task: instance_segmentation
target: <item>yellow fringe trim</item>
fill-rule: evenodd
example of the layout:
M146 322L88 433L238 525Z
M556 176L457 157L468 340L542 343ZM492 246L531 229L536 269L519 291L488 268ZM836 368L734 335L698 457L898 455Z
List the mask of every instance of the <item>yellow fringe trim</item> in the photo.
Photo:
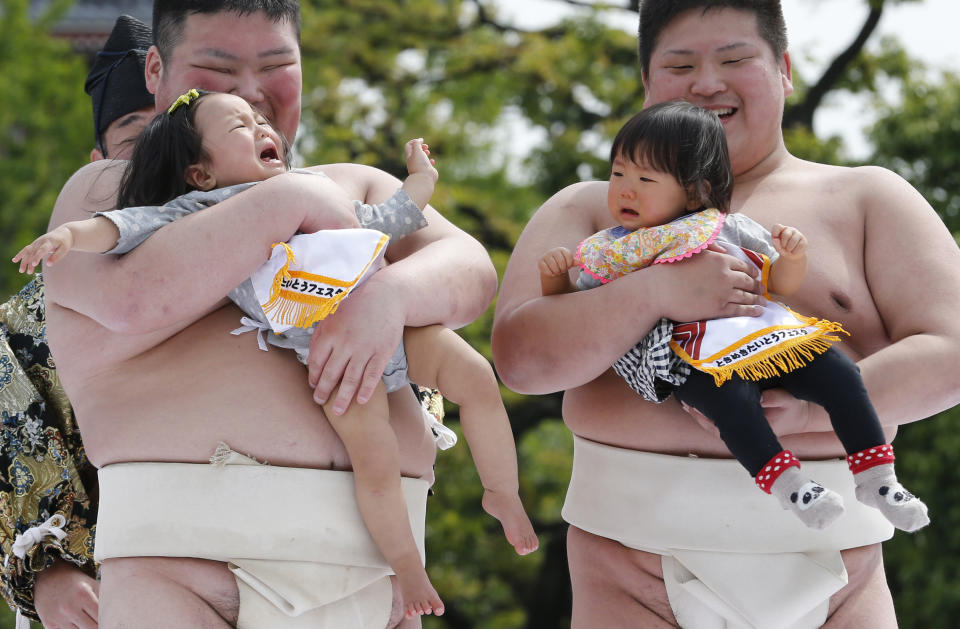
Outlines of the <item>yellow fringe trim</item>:
M684 352L671 340L671 345L681 358L696 368L713 376L716 386L720 386L735 374L745 380L757 381L781 375L803 367L814 359L816 355L824 353L835 343L842 340L834 333L850 334L837 322L801 317L810 321L805 327L814 326L817 330L811 334L782 342L768 349L752 354L741 361L724 367L719 367L703 364L711 361L696 361ZM764 334L758 333L743 341L746 342Z
M354 280L346 281L331 277L313 274L303 271L290 271L289 266L295 262L293 250L286 242L274 243L273 246L280 245L284 248L287 260L274 276L269 298L261 307L267 316L287 325L304 328L308 328L337 311L341 301L350 293L350 289L364 276L372 263L389 240L389 236L383 235L376 247L374 254ZM283 281L294 278L339 287L345 289L340 294L330 297L311 295L283 289Z
M264 313L286 325L307 328L337 311L341 301L349 294L349 290L356 282L345 281L330 277L312 274L302 271L289 271L289 265L292 261L292 251L284 244L288 254L288 263L276 273L270 298L262 306ZM339 287L345 290L339 294L331 297L312 295L282 289L282 279L299 279Z
M295 262L295 257L291 247L286 242L281 242L272 244L271 249L279 244L284 248L286 255L286 261L279 271L275 274L271 288L271 292L267 303L272 303L277 299L282 287L282 283L284 279L290 279L291 275L289 269L290 265Z
M341 301L350 293L346 291L329 298L306 295L290 291L280 291L276 296L272 298L262 306L264 313L286 325L307 328L337 311Z

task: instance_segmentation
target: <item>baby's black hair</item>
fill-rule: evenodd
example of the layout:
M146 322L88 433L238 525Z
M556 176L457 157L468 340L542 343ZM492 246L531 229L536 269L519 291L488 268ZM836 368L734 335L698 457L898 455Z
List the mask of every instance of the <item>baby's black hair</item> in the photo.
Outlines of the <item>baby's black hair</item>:
M654 105L639 112L622 127L613 141L610 157L611 163L621 156L634 162L670 174L686 189L692 190L695 199L704 207L713 207L723 212L729 211L733 182L733 178L724 129L718 117L713 113L683 101L670 101Z
M187 104L180 104L172 113L164 112L157 115L141 132L123 176L119 190L116 207L158 206L195 189L186 179L188 166L209 161L209 156L203 148L201 133L195 124L196 111L201 101L215 91L197 90L198 96ZM289 146L283 134L277 131L281 140L283 152L282 159L287 164Z

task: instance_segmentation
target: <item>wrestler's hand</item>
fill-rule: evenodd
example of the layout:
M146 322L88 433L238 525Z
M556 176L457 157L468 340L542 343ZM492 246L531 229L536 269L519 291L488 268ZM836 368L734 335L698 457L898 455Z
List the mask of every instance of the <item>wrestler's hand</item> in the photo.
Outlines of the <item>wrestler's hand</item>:
M720 432L715 423L710 420L697 409L688 405L684 402L680 402L682 407L698 424L702 428L713 436L719 439L720 437Z
M761 404L768 422L774 433L779 437L786 435L803 433L811 431L810 425L811 415L814 408L820 408L804 400L800 400L781 387L762 391Z
M314 390L314 399L320 404L325 404L334 389L340 387L332 405L333 412L340 414L344 413L355 396L361 405L369 400L381 378L386 366L402 339L406 309L403 305L403 291L397 289L388 282L379 279L381 273L376 273L342 301L337 311L318 323L312 337L308 362L308 383Z
M57 560L52 566L38 573L34 593L35 607L45 629L97 629L99 583L77 567L65 561Z
M713 243L705 251L680 262L656 265L649 270L657 270L657 280L663 284L651 294L662 296L661 313L666 317L675 321L694 321L733 316L758 316L762 313L763 287L758 277L758 269L728 254L721 244ZM628 276L617 281L624 281Z
M761 396L761 404L770 427L778 437L808 432L811 414L811 406L809 402L796 398L784 389L780 388L764 390ZM714 423L696 409L686 404L681 402L682 408L706 431L719 438L721 433Z

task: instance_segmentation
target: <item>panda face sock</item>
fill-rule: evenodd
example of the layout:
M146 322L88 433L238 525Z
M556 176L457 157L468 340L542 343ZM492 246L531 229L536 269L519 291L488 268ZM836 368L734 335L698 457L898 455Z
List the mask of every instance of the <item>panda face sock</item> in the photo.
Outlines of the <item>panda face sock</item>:
M909 532L915 531L925 526L930 522L927 506L901 485L897 480L892 463L882 463L855 473L854 478L856 484L855 495L860 502L878 509L896 528Z
M778 498L783 508L792 511L806 526L816 529L823 529L837 519L844 511L843 500L840 495L805 476L798 467L789 467L777 478L769 491Z
M791 511L807 526L816 529L822 529L838 518L844 511L842 496L824 487L800 473L800 463L790 450L783 450L764 465L754 478L756 483L763 491L775 495L779 500L783 508Z

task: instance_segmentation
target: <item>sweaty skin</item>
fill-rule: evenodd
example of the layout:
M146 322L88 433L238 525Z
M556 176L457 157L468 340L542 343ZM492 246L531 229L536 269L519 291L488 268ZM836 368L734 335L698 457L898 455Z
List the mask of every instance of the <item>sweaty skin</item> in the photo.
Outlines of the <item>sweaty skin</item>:
M878 167L840 168L800 160L787 153L779 127L784 101L792 91L789 55L777 58L758 34L753 14L731 9L692 10L677 16L660 34L645 81L647 104L680 98L722 112L736 178L732 206L769 229L775 222L794 226L809 239L809 267L805 282L786 302L798 311L841 322L852 335L838 346L857 361L890 441L899 425L927 417L960 402L953 375L960 366L960 324L953 315L960 306L960 253L948 231L923 198L899 176ZM505 275L495 317L493 347L498 372L507 386L525 394L564 390L563 417L572 432L594 441L647 452L729 458L723 442L671 399L659 406L641 399L608 367L663 316L682 321L750 313L757 287L728 257L709 251L682 263L645 269L594 290L541 298L537 259L556 245L572 248L586 236L614 225L606 210L607 182L588 182L563 189L540 208L521 235ZM571 527L567 539L573 594L572 628L676 626L663 584L659 558ZM896 627L891 597L885 581L879 544L842 552L850 583L831 598L828 627ZM764 393L767 416L783 444L804 460L843 456L844 452L821 408L798 401L779 389Z

